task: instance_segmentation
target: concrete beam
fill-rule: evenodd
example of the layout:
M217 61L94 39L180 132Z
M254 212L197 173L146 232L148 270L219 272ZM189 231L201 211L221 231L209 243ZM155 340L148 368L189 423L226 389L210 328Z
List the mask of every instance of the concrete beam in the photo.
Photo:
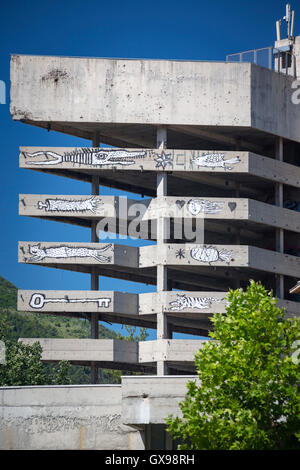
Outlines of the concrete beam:
M131 341L127 341L108 339L63 339L57 338L53 339L37 338L20 338L19 341L25 344L31 345L37 341L41 344L42 350L42 360L46 362L55 362L63 360L69 361L76 364L80 363L99 362L104 362L113 364L115 362L121 364L125 368L127 363L133 365L138 364L138 343Z
M65 360L75 364L105 363L106 367L126 370L127 364L132 371L132 366L149 366L154 367L158 361L162 361L167 362L175 368L186 366L194 367L194 358L195 354L208 340L175 340L167 339L151 341L144 341L137 343L133 341L118 340L80 339L20 338L19 341L25 344L31 345L38 341L41 345L42 349L42 361L49 362L56 362Z
M141 234L143 239L151 235L151 239L156 239L156 219L161 218L173 218L179 234L179 228L185 219L202 219L206 221L217 220L225 220L233 222L244 221L271 227L280 228L300 233L300 213L276 206L249 199L241 198L172 197L168 196L159 198L137 200L107 196L100 197L64 195L55 196L43 195L21 194L19 198L19 215L42 218L81 225L90 226L93 221L99 221L105 218L105 222L115 232L125 234L129 224L141 214ZM151 221L150 227L145 222Z
M91 266L111 265L122 266L138 268L138 248L108 243L72 243L68 242L64 243L54 242L19 242L18 256L19 262L24 263L51 265L83 265Z
M171 415L181 417L182 415L179 404L184 398L187 392L187 382L194 381L198 382L197 376L169 376L160 377L156 376L149 376L145 377L137 376L122 376L122 419L125 424L139 425L156 424L164 424L167 416Z
M116 125L135 124L175 125L213 127L242 128L252 128L262 133L277 135L300 142L299 134L300 112L292 101L292 78L249 63L236 63L189 61L138 60L13 55L11 59L11 100L10 109L13 119L20 120L43 126L48 123L60 124L60 128L73 128L74 135L90 127L90 133L105 123L112 123ZM89 87L85 91L83 85L88 83Z
M139 363L146 364L150 364L161 361L171 363L187 363L193 365L194 363L194 357L197 351L207 343L207 340L184 340L164 339L160 339L155 341L149 341L139 342Z
M158 255L161 263L171 267L176 267L177 270L184 270L188 267L188 271L195 269L196 266L201 267L206 267L206 270L211 270L215 267L230 267L250 269L289 276L300 277L300 258L295 256L289 255L251 246L241 245L208 245L186 244L166 244L164 248L158 253L155 245L144 247L140 247L140 267L144 268L156 265Z
M215 178L211 183L209 177L214 175L223 177L217 183L220 187L224 187L224 180L227 181L227 175L232 179L235 174L246 174L263 179L300 188L300 167L249 152L220 150L216 151L202 149L198 150L182 150L168 149L164 150L152 149L131 149L83 148L54 147L20 147L20 168L44 171L48 171L53 173L63 171L63 176L67 175L86 180L90 180L91 174L96 173L101 176L101 182L106 175L110 178L109 183L113 186L121 176L116 173L111 174L113 168L128 172L128 179L131 173L135 172L141 177L143 172L156 172L167 171L172 173L169 178L173 176L184 176L187 180L203 173L206 175L207 185L216 185ZM133 186L139 183L135 179L131 180ZM156 178L153 182L153 192L156 188ZM230 188L230 179L228 183Z
M170 318L175 317L187 319L195 319L199 322L203 321L208 322L213 313L226 313L228 303L226 299L228 292L198 291L174 291L170 292L152 293L139 294L139 312L142 317L154 314L160 307ZM300 316L300 303L286 300L278 299L278 307L286 309L286 317L296 316Z
M78 312L115 313L118 315L127 314L138 315L138 295L134 294L111 291L85 291L41 290L18 290L18 311L30 311L40 313L58 312L65 313Z

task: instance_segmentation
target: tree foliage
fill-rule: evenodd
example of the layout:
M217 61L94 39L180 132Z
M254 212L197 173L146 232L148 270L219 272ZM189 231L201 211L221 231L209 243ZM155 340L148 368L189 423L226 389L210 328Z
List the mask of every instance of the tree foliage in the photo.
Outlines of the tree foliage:
M70 364L66 361L61 361L56 366L49 369L41 360L42 354L42 348L38 341L31 345L27 345L12 339L9 333L9 327L2 317L0 320L0 339L5 345L5 363L0 365L0 386L15 386L38 385L65 385L71 383L70 372Z
M62 361L58 364L41 363L41 353L38 338L90 338L90 324L88 320L51 315L38 315L32 312L16 312L17 300L17 288L7 280L0 276L0 340L1 335L6 344L8 365L5 367L0 364L0 385L10 385L81 384L89 384L91 380L90 368L85 366L78 366ZM100 324L99 329L99 339L118 339L134 341L144 341L148 335L145 328L140 328L125 326L126 334L124 336ZM129 373L116 370L99 369L99 383L120 383L122 375ZM18 342L19 337L26 338L37 338L37 343L33 347ZM36 374L35 379L30 371L35 370Z
M295 357L295 343L300 337L300 326L299 319L284 319L284 311L276 306L277 300L261 284L251 281L246 291L232 289L227 296L228 304L226 315L214 314L212 318L215 331L209 335L213 338L194 356L199 380L187 383L188 391L184 401L180 405L183 417L167 418L168 431L171 435L182 442L180 449L223 449L228 450L259 449L288 449L299 448L300 427L299 364Z

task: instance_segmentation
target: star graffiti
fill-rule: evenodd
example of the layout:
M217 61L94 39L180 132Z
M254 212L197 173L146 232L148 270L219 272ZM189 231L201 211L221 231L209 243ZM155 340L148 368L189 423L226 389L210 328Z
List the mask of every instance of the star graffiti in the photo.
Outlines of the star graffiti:
M180 259L185 258L185 250L181 248L177 250L175 254L177 259L178 258Z
M162 151L160 155L156 154L157 156L156 160L155 158L156 164L156 168L158 168L162 167L164 171L167 166L167 165L171 165L173 168L173 160L171 156L171 154L166 154L165 151Z

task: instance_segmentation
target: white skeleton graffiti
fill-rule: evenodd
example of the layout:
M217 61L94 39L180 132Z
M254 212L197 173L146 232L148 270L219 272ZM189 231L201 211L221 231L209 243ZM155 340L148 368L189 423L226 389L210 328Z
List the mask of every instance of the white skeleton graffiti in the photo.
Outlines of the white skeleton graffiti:
M31 297L29 304L33 309L39 309L43 308L45 304L50 303L97 303L99 308L103 307L108 308L111 302L111 298L99 298L91 299L87 298L77 299L70 299L66 297L62 298L46 298L44 294L35 293Z
M232 170L232 166L230 165L235 165L241 161L239 157L239 156L226 160L224 159L225 155L220 153L210 153L212 154L207 153L197 157L192 160L192 163L194 163L199 167L210 167L214 169L218 167L224 168L224 170Z
M223 249L219 251L216 247L212 246L205 246L191 248L190 253L191 257L196 260L199 261L210 264L212 262L220 261L224 261L229 264L232 259L233 252Z
M63 154L59 154L53 151L38 151L33 153L23 152L25 158L45 157L43 160L35 161L26 161L26 164L35 165L54 165L66 162L74 163L93 166L112 165L130 165L134 164L136 159L140 159L145 158L147 152L143 151L113 150L115 149L88 148L79 148L69 152L64 152Z
M101 253L112 247L112 244L109 244L102 248L97 249L93 249L84 247L71 247L65 246L44 248L40 248L40 244L35 245L29 245L29 252L32 256L29 260L29 262L43 261L46 258L70 258L75 257L86 258L90 257L96 260L101 263L108 263L111 261L111 257L103 256L99 253Z
M195 216L199 214L200 213L209 214L213 214L218 213L222 210L224 206L224 202L217 202L201 199L191 199L187 204L187 208L190 213Z
M53 199L48 199L50 198L45 199L45 202L39 200L37 206L40 210L44 209L48 212L54 212L58 211L65 212L80 212L91 211L95 214L103 203L99 200L94 197L90 197L92 198L76 201L78 200L58 199L59 198Z
M170 309L172 311L181 311L185 309L207 309L211 307L212 302L220 302L225 299L219 299L212 297L189 297L184 294L177 294L176 300L169 303Z

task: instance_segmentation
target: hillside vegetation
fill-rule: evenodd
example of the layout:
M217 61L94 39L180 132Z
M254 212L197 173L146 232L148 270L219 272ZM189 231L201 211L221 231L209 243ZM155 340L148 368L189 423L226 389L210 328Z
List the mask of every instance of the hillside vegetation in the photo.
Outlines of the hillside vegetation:
M17 288L10 282L0 276L0 305L1 321L4 321L8 326L10 338L15 341L21 338L90 338L90 324L88 320L27 312L17 312ZM73 384L81 384L90 383L90 370L88 367L76 366L70 365L70 382ZM121 375L120 371L103 370L99 370L99 383L118 383ZM99 324L99 338L104 339L117 338L121 337L113 331ZM45 367L49 374L52 369L56 367L54 364L45 364Z

